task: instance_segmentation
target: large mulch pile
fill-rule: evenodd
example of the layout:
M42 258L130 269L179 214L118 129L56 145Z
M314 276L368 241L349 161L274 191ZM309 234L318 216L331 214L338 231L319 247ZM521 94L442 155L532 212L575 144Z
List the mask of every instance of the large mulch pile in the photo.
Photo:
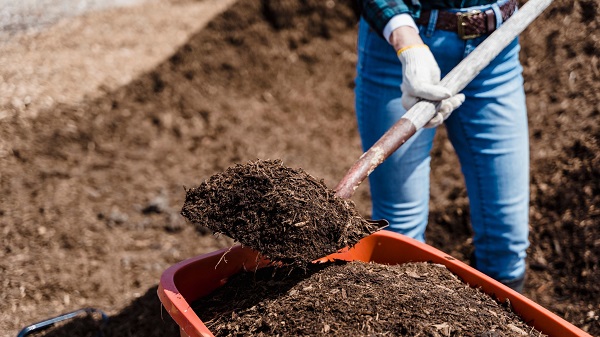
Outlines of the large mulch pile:
M88 306L99 308L111 315L107 336L154 336L177 335L178 329L161 309L155 290L162 271L183 259L231 245L223 236L198 235L179 213L185 200L184 186L194 186L233 165L257 159L280 159L289 167L299 167L333 187L361 153L353 106L353 83L356 59L356 21L350 1L289 1L241 0L191 37L163 62L114 90L100 87L90 97L75 104L26 104L27 91L21 94L20 112L0 113L0 307L0 335L15 336L20 327L54 315ZM600 170L600 85L600 0L557 0L521 37L531 140L531 245L525 295L591 334L600 336ZM432 196L428 243L466 262L471 251L468 202L457 160L441 126L432 153ZM148 45L161 44L137 30L122 29L109 38L103 36L109 25L86 26L85 35L72 34L69 40L48 46L48 54L62 51L65 63L81 59L76 45L94 46L89 30L95 29L100 41L120 41L126 54L129 40L148 39ZM14 69L61 79L64 84L74 78L70 68L47 75L44 67L16 58L0 67L4 81L18 81L18 76L8 77ZM361 215L369 217L370 201L366 183L352 197ZM67 327L51 333L69 335Z
M498 304L487 295L465 284L442 265L423 263L409 263L391 266L364 262L313 264L308 270L287 267L281 268L262 268L255 272L245 272L232 276L226 284L210 295L193 304L194 310L215 336L428 336L434 337L453 336L545 336L523 322L517 315L510 311L510 306Z

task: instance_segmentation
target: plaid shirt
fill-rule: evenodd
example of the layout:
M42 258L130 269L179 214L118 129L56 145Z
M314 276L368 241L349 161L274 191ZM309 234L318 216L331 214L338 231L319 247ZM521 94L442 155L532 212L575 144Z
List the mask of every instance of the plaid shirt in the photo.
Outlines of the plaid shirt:
M421 10L435 9L462 8L495 3L498 0L407 0L357 0L361 14L373 29L381 35L384 28L391 18L396 15L406 13L418 19Z

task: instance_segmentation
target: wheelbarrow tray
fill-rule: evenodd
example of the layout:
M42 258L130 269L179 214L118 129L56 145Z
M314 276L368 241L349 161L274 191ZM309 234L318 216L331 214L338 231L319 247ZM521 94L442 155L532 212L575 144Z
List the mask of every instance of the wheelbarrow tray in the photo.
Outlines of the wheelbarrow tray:
M568 322L517 292L456 259L428 245L402 235L386 231L381 231L363 239L351 249L347 249L321 259L322 261L331 260L374 262L384 264L399 264L409 262L429 262L442 264L472 287L479 287L484 292L501 302L509 299L514 311L527 323L548 336L564 337L575 336L591 336ZM228 249L220 250L185 260L170 267L162 274L158 290L158 295L165 309L179 326L182 337L205 337L214 336L192 309L191 303L200 298L205 296L226 283L229 277L243 270L253 270L264 266L269 262L260 258L256 251L238 245Z

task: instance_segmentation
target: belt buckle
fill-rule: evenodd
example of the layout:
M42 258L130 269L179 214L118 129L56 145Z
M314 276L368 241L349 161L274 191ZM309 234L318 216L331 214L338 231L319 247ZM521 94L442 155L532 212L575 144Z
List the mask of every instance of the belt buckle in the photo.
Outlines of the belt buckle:
M471 10L473 11L465 12L460 13L462 12L457 13L457 28L458 34L461 39L466 40L476 38L484 34L481 33L472 34L466 35L465 32L465 28L467 25L467 21L466 23L465 19L482 13L482 11L478 10Z

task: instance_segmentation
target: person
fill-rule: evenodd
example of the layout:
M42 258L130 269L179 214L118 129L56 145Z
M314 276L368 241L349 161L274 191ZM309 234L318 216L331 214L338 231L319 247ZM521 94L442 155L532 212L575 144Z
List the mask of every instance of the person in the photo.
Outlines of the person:
M468 193L474 249L473 264L478 270L522 293L526 270L525 257L528 246L529 164L528 125L518 39L514 41L459 94L455 94L439 84L441 78L454 67L517 10L517 0L359 0L360 19L358 37L358 53L355 101L359 131L364 151L368 149L412 106L421 99L443 102L436 116L376 169L369 177L372 200L372 218L389 220L389 229L423 241L429 213L430 157L436 127L444 123L448 136L459 158Z

